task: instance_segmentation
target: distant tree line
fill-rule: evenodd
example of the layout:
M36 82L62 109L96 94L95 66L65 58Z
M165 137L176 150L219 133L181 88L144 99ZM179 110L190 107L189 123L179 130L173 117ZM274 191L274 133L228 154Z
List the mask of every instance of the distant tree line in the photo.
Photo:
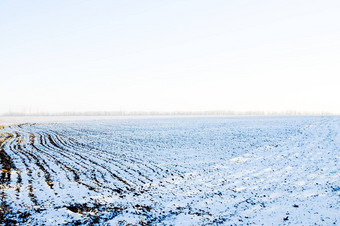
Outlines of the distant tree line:
M43 112L36 113L18 112L11 112L2 115L5 116L172 116L170 115L177 116L188 116L192 115L203 116L237 116L278 116L282 115L283 116L288 115L286 116L302 115L300 116L307 115L335 115L328 112L311 112L289 111L278 112L272 111L273 112L259 111L175 111L171 112L149 111L88 111L86 112L61 112L57 113Z

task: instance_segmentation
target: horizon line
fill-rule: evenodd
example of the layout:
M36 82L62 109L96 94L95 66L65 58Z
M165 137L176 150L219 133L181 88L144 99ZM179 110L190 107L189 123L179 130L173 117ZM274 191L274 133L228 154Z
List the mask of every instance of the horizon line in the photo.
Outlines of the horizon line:
M288 116L305 116L335 116L340 114L336 114L328 112L321 112L299 111L292 110L282 111L223 111L217 110L215 111L78 111L56 112L42 112L38 113L14 112L4 113L0 115L0 116L4 117L27 116L172 116L180 116L201 115L224 116L249 116L253 115L258 116L281 116L279 115Z

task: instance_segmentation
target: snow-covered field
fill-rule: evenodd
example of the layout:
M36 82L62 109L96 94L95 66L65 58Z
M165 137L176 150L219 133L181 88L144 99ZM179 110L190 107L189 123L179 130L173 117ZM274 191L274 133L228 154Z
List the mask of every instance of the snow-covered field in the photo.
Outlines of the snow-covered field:
M80 121L43 122L17 123L0 120L0 160L1 173L0 184L0 220L3 224L18 223L55 225L53 224L85 224L100 223L105 225L148 224L200 225L209 224L263 224L267 225L294 224L340 225L340 117L195 117L123 118L91 119Z

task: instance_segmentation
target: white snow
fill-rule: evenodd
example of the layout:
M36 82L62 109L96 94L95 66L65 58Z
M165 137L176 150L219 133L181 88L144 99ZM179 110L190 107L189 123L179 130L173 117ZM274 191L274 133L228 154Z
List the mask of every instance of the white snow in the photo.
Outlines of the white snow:
M186 225L219 224L245 224L249 223L270 225L285 224L322 225L339 224L340 216L340 117L303 117L222 117L160 118L122 118L80 121L31 123L17 125L9 123L0 130L2 150L8 155L13 163L10 173L10 180L6 179L5 160L1 161L2 172L1 181L1 204L11 210L0 215L3 219L32 224L99 223L109 225L147 224Z

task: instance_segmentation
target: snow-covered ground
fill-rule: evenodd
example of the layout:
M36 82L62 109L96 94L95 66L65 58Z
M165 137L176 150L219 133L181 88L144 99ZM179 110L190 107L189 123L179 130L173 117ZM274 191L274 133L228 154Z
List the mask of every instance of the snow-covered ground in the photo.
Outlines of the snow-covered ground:
M143 224L195 225L214 224L263 224L267 225L296 224L340 225L340 117L222 117L152 118L121 118L74 121L46 122L19 124L7 121L1 122L0 157L1 176L0 180L0 222L7 223L47 224L85 224L98 223L110 225Z

